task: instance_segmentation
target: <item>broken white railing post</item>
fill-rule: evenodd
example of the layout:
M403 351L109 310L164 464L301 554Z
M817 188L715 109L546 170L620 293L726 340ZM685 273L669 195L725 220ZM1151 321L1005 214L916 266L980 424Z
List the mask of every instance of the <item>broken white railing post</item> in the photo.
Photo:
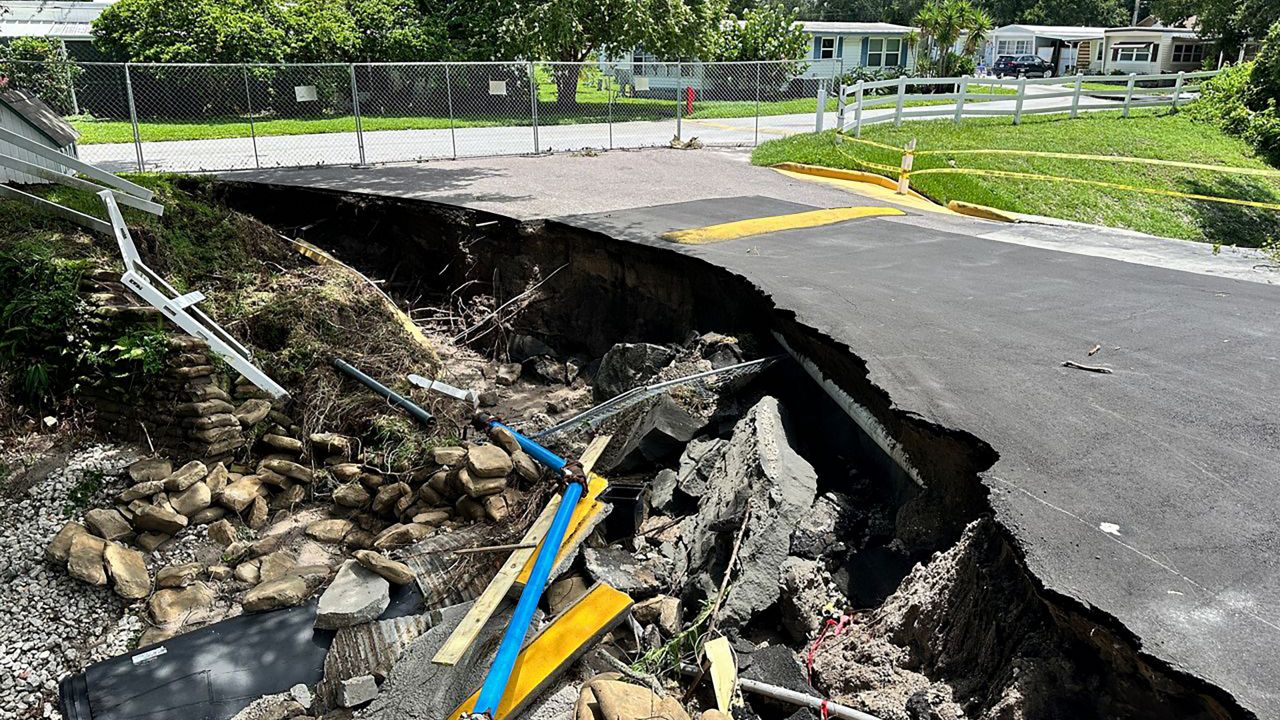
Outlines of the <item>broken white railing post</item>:
M1132 98L1135 84L1136 74L1134 73L1129 73L1122 115L1124 117L1129 117Z
M1185 78L1185 71L1178 71L1177 75L1172 102L1172 108L1176 110L1179 106L1180 98Z
M1075 77L1074 88L1074 93L1072 100L1070 111L1070 118L1076 118L1078 114L1078 108L1081 96L1083 77L1083 72L1078 72Z
M206 342L211 350L252 383L276 399L287 396L288 392L252 363L250 352L195 305L205 297L197 292L182 295L160 276L144 264L123 218L112 190L102 190L98 195L105 207L111 228L121 253L125 270L120 280L127 287L155 308L185 332Z
M916 145L916 139L912 138L905 146L901 161L900 172L896 194L905 195L909 192L909 178L910 172L913 166L914 152Z
M845 111L847 86L845 86L841 80L837 84L838 90L836 94L837 109L836 126L837 132L843 133L845 126Z
M958 90L953 121L955 123L960 123L962 119L962 115L968 86L968 76L966 75L961 77L958 87Z
M859 80L855 87L854 131L855 137L860 137L861 131L863 104L865 92L864 87L864 81Z
M898 77L898 92L895 110L894 122L896 127L901 125L907 82L907 76L903 75Z
M1023 106L1026 90L1026 76L1023 74L1019 76L1019 81L1015 105L1013 124L1020 125Z

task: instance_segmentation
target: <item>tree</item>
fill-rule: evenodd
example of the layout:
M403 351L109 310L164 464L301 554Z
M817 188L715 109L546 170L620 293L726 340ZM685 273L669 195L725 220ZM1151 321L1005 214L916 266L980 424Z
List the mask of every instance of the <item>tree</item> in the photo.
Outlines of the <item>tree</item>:
M423 11L424 5L414 0L347 0L348 10L360 37L358 60L372 62L396 62L444 60L449 54L448 38L443 21Z
M1218 39L1220 45L1229 55L1233 55L1249 40L1257 41L1265 37L1270 27L1280 20L1280 3L1275 0L1153 0L1153 12L1166 22L1176 22L1195 18L1202 37Z
M974 6L970 0L928 0L914 18L914 23L918 28L920 48L917 63L936 77L950 77L960 58L969 57L976 53L993 25L992 20L986 12ZM965 39L962 52L958 54L953 50L963 35Z
M743 12L741 23L732 15L717 43L713 59L727 61L792 60L804 57L810 42L809 37L796 22L796 13L779 4L770 3L747 9Z
M568 105L576 104L576 87L582 62L595 55L610 55L640 47L661 57L675 59L700 57L715 45L727 0L511 0L499 29L498 50L508 57L548 60L567 64L554 66L552 72L557 88L557 104Z
M280 6L273 0L121 0L107 8L93 24L95 46L114 57L136 62L209 63L224 62L278 62L284 59L286 50L285 18Z
M347 4L341 0L300 0L287 8L286 17L286 57L293 62L313 63L354 61L360 57L362 36L354 17Z
M73 82L81 71L79 67L67 60L58 41L52 39L32 37L20 37L0 46L0 90L15 89L31 92L62 114L69 114L75 111Z

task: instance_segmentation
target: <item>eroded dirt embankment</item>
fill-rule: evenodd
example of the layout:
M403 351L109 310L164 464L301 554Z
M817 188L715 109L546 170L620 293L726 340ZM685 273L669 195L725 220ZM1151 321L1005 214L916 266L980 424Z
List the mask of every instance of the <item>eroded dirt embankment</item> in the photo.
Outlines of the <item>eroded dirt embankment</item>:
M1047 589L1026 569L1018 538L994 520L981 477L999 458L995 449L961 430L944 428L894 406L893 399L869 380L866 363L851 349L804 325L748 281L701 260L662 248L619 242L556 222L521 222L467 209L419 201L353 195L294 187L223 183L227 201L288 233L332 250L379 279L397 296L409 299L484 292L500 299L515 295L535 279L548 277L546 299L526 307L520 318L521 331L536 336L564 355L580 351L596 357L618 342L671 342L706 328L778 341L772 351L792 353L814 381L801 412L808 417L804 455L817 466L828 456L856 454L880 468L878 494L896 508L889 555L912 562L881 562L883 545L851 558L847 573L881 574L887 592L866 601L854 627L817 654L814 681L833 696L864 699L888 687L915 688L906 703L910 717L956 716L996 718L1119 717L1250 718L1226 692L1179 672L1141 651L1139 641L1112 617ZM860 416L855 431L848 415Z

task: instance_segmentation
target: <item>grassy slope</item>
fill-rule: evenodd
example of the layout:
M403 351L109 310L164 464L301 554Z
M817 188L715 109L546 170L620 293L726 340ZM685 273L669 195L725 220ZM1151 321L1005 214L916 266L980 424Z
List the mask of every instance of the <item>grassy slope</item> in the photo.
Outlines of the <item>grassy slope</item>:
M908 122L897 128L887 124L864 127L863 138L900 147L914 137L920 150L996 148L1142 157L1246 167L1267 167L1244 143L1206 124L1163 111L1145 111L1126 119L1115 113L1087 113L1074 120L1058 115L1028 117L1020 126L1012 126L1007 118L984 118L957 125L948 121ZM913 177L912 187L938 201L961 200L1018 212L1043 215L1201 241L1256 246L1280 237L1280 212L1050 181L939 174ZM1280 204L1280 179L1233 175L1117 163L999 156L939 154L917 157L915 169L955 166L1047 174ZM753 163L767 165L787 160L845 168L860 168L857 158L897 166L899 154L863 145L835 144L832 134L803 135L766 142L754 152Z

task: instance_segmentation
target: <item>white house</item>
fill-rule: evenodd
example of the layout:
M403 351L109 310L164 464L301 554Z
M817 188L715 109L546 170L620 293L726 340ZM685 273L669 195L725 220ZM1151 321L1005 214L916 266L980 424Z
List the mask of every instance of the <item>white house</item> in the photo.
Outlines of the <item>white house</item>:
M102 56L93 48L92 22L116 0L99 0L84 2L47 0L5 0L2 7L8 12L0 12L0 42L21 37L42 37L60 41L66 53L72 58L82 60L100 60Z
M1212 58L1213 41L1202 38L1194 27L1166 26L1150 17L1135 26L1108 29L1102 41L1093 47L1088 60L1081 68L1092 74L1111 74L1116 72L1145 74L1200 70L1206 57Z
M76 143L79 133L67 122L36 96L17 90L0 91L0 128L55 151L76 157ZM59 172L64 172L63 166L38 154L4 140L0 139L0 153L23 162ZM34 184L47 182L43 178L11 167L0 166L0 183Z
M1083 50L1085 59L1089 58L1088 51L1091 43L1102 39L1107 29L1098 27L1055 26L1014 24L1000 27L990 33L984 46L983 59L989 67L1000 55L1036 55L1054 64L1057 75L1074 73L1080 65L1078 59Z
M843 22L803 21L798 24L811 38L809 59L812 65L806 76L827 77L859 67L874 68L913 67L915 58L906 38L915 31L912 27L880 22Z

